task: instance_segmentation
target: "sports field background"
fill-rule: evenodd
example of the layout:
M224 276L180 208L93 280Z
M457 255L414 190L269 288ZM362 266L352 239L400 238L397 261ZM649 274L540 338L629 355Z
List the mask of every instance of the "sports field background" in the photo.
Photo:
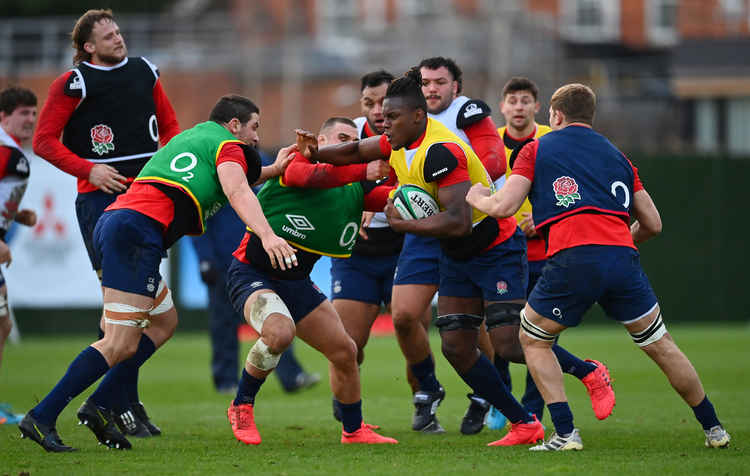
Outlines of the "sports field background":
M604 474L734 474L750 474L748 389L750 328L746 325L668 325L668 329L696 366L723 423L733 438L729 450L711 450L704 448L701 428L654 364L631 341L618 325L594 321L564 334L562 344L582 357L601 359L610 367L618 400L613 415L602 423L594 417L584 387L574 378L566 376L566 387L585 446L581 453L532 454L525 448L489 448L484 445L505 433L485 429L478 435L464 436L457 430L467 405L467 386L458 378L441 355L437 356L438 375L448 394L437 414L447 432L443 435L423 435L410 431L412 411L410 392L404 378L404 363L394 337L373 337L368 345L362 375L365 420L382 426L382 433L401 440L398 446L344 446L339 443L340 427L332 418L326 359L306 345L297 345L297 353L307 369L324 375L324 381L313 389L293 395L284 394L274 377L270 377L258 396L256 418L264 443L254 448L235 442L225 415L231 397L215 393L210 382L208 334L178 332L141 370L141 398L165 436L133 441L133 451L108 450L97 444L91 432L76 425L75 411L90 391L71 402L57 422L63 441L81 450L70 454L47 454L35 443L20 440L17 426L0 425L0 475L93 474L279 474ZM19 411L27 410L52 387L73 358L94 336L26 337L20 345L10 345L6 350L0 378L1 397ZM512 365L515 394L522 392L525 367ZM431 334L433 349L439 354L439 336ZM547 413L542 423L552 429ZM244 343L244 354L252 343Z

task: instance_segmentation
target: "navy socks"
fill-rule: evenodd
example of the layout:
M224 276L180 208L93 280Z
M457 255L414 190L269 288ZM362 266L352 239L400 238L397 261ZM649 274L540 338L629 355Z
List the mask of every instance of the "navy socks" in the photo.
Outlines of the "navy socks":
M711 428L720 424L714 408L707 395L700 404L692 408L696 418L701 424L704 430L708 430Z
M573 375L580 379L582 379L592 371L596 369L596 365L590 362L585 362L572 354L557 344L552 347L553 352L557 358L563 373L565 373Z
M54 426L58 416L68 403L96 381L109 370L109 366L101 353L94 348L89 346L80 353L70 365L65 374L57 384L44 399L31 410L32 416L45 425Z
M361 400L354 403L346 404L336 401L341 410L343 427L345 432L352 433L359 429L362 425L362 403Z
M573 432L574 428L573 421L573 415L567 402L557 402L548 405L548 407L550 414L556 433L561 436L566 436Z
M426 359L416 364L411 365L410 367L414 375L417 379L419 383L419 388L421 391L436 392L440 390L440 385L437 379L436 379L434 362L430 354Z
M473 389L474 393L488 401L496 408L502 412L512 423L531 423L533 419L521 406L502 381L500 375L495 367L482 353L476 363L464 374L459 376Z
M153 342L146 334L142 333L136 353L130 358L116 365L109 370L95 392L90 397L96 405L113 410L118 414L123 412L133 403L138 403L137 383L139 367L155 352L156 348Z
M233 405L248 404L254 404L255 398L262 385L265 381L265 378L261 379L256 378L251 375L243 368L241 377L239 382L237 394Z

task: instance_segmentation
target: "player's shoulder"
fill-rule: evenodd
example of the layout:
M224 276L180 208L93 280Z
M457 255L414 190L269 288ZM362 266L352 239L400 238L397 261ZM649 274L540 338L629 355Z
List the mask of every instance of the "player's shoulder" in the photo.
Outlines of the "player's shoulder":
M491 108L485 102L480 99L473 99L467 98L460 106L458 110L456 121L457 126L461 129L463 129L476 123L491 115Z
M357 127L358 135L360 138L364 138L363 134L364 126L366 122L366 117L362 116L361 116L354 118L353 121Z
M139 61L146 65L152 73L156 79L158 79L160 75L160 73L158 67L146 57L141 56L141 57L130 58L133 60Z
M426 182L434 182L446 176L459 166L459 158L466 159L462 149L458 144L449 142L437 142L430 145L426 152L423 169L423 173Z
M535 137L538 138L543 136L550 132L552 132L552 128L551 127L546 125L542 125L537 123L536 126L536 132Z
M77 67L71 70L70 70L58 77L56 83L62 83L62 90L65 95L71 97L82 98L86 96L86 90L84 78L80 70Z

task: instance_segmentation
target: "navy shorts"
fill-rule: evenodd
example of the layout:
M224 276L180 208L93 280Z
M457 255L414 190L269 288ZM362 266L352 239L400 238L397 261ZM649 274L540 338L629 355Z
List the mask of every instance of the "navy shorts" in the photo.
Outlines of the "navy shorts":
M488 302L498 302L525 299L528 285L528 267L525 236L518 228L509 239L498 245L467 261L458 261L442 254L440 262L440 278L439 295L449 297L480 297Z
M378 305L390 303L395 269L399 255L383 256L368 256L352 254L350 258L333 258L331 270L331 299L346 299L370 303Z
M527 296L531 294L531 292L536 284L540 278L542 274L543 268L547 260L537 260L528 262L529 270L529 280L527 290Z
M267 273L249 264L233 259L227 272L227 291L231 302L235 310L240 316L244 316L244 305L250 295L258 289L271 289L281 298L289 310L295 323L305 317L327 299L325 295L312 281L309 277L297 280L280 280L269 277Z
M657 305L657 299L640 264L639 254L633 247L589 245L575 247L563 250L548 259L541 278L529 296L528 303L531 308L541 315L568 327L577 326L585 313L595 302L599 303L609 317L623 323L632 322L648 314Z
M127 209L120 209L105 212L98 221L93 233L94 255L95 261L101 264L103 286L126 292L147 296L154 298L161 279L159 267L164 252L163 243L163 226L156 221L136 211Z
M439 268L442 252L438 238L421 236L407 233L404 238L404 244L398 260L394 278L394 285L417 284L427 284L438 285L440 281L440 273Z
M78 194L75 203L75 207L80 231L93 268L96 272L101 269L101 264L96 258L95 248L93 236L95 228L99 219L107 207L114 202L119 194L111 194L99 190L90 192Z

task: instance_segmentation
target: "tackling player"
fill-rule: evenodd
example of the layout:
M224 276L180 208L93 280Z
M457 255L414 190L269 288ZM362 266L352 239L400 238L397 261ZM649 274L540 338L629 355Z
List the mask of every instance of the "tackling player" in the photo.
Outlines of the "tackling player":
M514 164L513 172L505 186L497 193L481 185L473 186L465 200L479 210L500 217L513 216L527 196L532 204L535 226L546 236L548 261L521 314L521 341L528 366L547 404L556 431L548 441L530 449L537 451L581 450L583 445L565 394L561 371L552 349L556 336L569 327L578 325L586 311L597 301L609 316L623 324L636 344L659 366L677 392L691 408L704 430L706 447L727 447L731 438L723 428L694 368L666 330L657 299L640 264L636 244L658 235L662 226L659 213L630 161L603 136L592 129L596 100L593 90L583 84L568 84L556 90L550 101L549 122L554 131L524 146Z
M139 367L151 354L141 353L139 343L146 328L159 345L172 335L177 323L177 316L169 290L159 274L159 264L165 251L183 235L204 233L206 219L228 202L246 224L256 230L260 248L272 266L284 269L296 265L295 251L272 231L249 184L282 174L292 148L282 149L273 165L263 168L256 149L247 144L256 142L260 111L248 98L231 95L221 98L214 107L207 121L179 134L149 160L126 193L120 195L101 217L94 231L95 259L102 264L103 308L105 327L104 337L83 350L71 364L64 376L46 397L30 411L19 425L23 436L31 439L50 452L66 452L74 449L63 444L55 428L56 419L68 403L114 366L125 360ZM90 414L85 406L77 412L81 421L93 431L100 443L112 448L129 449L132 445L114 427L112 420L94 409Z

